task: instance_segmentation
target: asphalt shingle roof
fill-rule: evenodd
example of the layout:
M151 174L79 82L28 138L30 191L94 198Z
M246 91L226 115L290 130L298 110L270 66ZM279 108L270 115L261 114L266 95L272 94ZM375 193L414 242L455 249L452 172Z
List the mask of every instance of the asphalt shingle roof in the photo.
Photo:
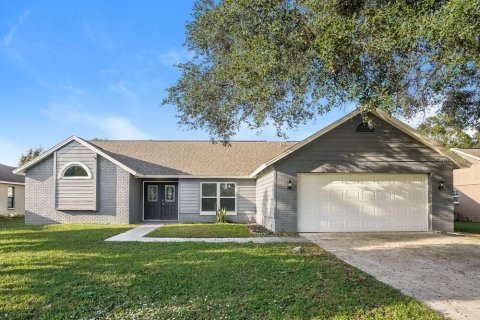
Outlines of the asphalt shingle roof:
M224 146L220 143L213 143L209 141L168 141L150 140L132 141L110 140L96 140L88 142L102 149L108 154L128 167L143 175L181 175L204 176L248 176L261 165L298 142L244 141L232 141L229 146Z
M25 177L23 176L16 175L12 173L12 170L17 169L14 167L8 166L1 164L0 165L0 181L16 183L24 183L25 181Z

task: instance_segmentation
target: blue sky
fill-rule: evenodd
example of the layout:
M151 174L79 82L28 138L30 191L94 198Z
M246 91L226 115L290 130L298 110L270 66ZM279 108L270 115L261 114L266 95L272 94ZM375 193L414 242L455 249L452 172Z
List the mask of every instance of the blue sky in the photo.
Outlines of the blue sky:
M187 60L190 54L182 47L185 37L185 22L189 20L193 2L184 0L180 1L21 1L0 0L0 129L0 163L16 165L20 154L29 148L40 146L46 149L74 134L84 138L133 139L209 139L205 132L197 132L178 127L175 106L160 106L168 86L174 83L179 74L171 65ZM336 110L289 133L289 140L300 140L320 129L345 114L348 110ZM268 127L259 135L243 127L235 139L240 140L278 140L273 129Z

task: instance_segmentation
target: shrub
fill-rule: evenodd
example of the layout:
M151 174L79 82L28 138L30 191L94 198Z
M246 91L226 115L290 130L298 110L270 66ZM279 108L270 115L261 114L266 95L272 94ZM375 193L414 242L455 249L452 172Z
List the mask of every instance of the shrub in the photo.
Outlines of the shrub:
M227 222L226 218L227 216L227 212L226 208L221 208L216 211L216 222L219 223L225 223Z

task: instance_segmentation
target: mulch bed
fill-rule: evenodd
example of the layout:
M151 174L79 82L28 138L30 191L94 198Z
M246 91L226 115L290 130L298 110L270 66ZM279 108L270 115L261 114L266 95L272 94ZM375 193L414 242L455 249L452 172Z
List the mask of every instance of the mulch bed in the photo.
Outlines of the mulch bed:
M248 224L248 228L250 229L251 233L256 234L271 234L273 233L262 225L256 224Z

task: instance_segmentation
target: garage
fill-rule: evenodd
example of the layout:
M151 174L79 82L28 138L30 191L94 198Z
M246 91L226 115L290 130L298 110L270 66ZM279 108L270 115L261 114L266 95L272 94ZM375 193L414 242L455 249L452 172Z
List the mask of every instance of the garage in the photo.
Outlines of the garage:
M297 178L298 187L297 194L297 206L298 210L297 219L297 227L299 232L352 232L407 231L428 231L428 174L357 173L298 173Z

